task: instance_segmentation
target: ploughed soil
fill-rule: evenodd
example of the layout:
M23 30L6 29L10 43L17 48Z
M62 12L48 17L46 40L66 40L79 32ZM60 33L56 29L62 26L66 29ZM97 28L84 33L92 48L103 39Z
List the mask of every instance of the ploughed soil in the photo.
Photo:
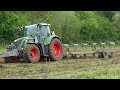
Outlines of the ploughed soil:
M0 56L0 63L4 63L4 59Z
M113 58L120 57L120 49L116 50L113 54ZM0 63L4 63L4 58L1 57L1 54L0 56ZM91 58L91 59L96 57L90 56L87 55L87 58Z
M120 49L116 50L113 54L113 57L120 57Z

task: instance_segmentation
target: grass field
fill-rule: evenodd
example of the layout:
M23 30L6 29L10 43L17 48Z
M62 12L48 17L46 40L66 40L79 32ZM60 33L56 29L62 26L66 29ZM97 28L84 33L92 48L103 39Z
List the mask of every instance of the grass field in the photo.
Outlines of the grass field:
M98 58L91 59L93 58L87 59L77 59L66 60L50 62L45 62L45 61L38 63L34 64L30 63L26 63L20 62L22 63L7 63L9 64L1 63L0 66L0 79L116 79L120 78L120 57L114 57L116 58L106 59L96 59ZM3 51L4 47L5 46L1 46L0 49L0 51Z
M3 52L6 46L7 45L0 45L0 54Z

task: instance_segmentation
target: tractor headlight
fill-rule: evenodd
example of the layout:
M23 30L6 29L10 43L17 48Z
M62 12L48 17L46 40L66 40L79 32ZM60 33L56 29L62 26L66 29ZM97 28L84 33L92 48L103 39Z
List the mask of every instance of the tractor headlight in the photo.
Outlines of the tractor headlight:
M31 39L27 39L29 43L32 43L33 41Z
M33 40L29 38L26 38L30 44L31 42L32 44Z
M33 42L30 38L29 41L31 44Z

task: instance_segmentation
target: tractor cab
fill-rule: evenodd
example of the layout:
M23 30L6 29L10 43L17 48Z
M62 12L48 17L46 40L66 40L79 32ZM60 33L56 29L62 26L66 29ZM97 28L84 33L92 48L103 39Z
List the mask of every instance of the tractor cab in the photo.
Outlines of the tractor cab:
M25 27L25 35L24 33L25 37L31 36L35 38L37 38L38 42L39 43L43 42L50 34L50 26L49 28L50 24L40 23L41 24L37 24L26 26Z
M19 38L23 37L27 37L31 36L32 37L37 38L39 43L43 41L44 39L50 35L51 35L50 30L50 24L45 23L41 23L39 24L35 24L23 27L18 27L18 33L19 31L18 36Z

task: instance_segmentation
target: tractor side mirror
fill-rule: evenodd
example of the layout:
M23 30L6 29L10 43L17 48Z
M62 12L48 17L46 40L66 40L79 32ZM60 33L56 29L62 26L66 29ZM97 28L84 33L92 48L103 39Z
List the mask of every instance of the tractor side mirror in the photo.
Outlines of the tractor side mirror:
M23 27L18 27L18 33L17 38L23 37L22 36Z
M18 34L17 37L18 38L19 38Z

